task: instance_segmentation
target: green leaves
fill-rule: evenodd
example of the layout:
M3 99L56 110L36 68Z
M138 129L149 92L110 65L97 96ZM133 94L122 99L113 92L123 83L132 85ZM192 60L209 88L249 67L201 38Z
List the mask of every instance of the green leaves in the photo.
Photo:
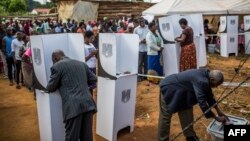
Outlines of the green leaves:
M27 4L25 0L11 0L8 8L8 12L12 13L19 12L26 12L27 10Z

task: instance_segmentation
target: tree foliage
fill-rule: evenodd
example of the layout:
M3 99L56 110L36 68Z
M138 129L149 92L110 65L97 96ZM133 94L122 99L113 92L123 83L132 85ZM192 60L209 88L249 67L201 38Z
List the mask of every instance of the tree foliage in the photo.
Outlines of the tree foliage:
M9 5L8 8L8 12L12 13L19 12L27 12L27 4L25 0L11 0Z
M0 0L0 13L10 13L14 14L15 13L22 13L32 11L33 8L51 8L56 7L56 4L53 2L47 2L46 4L42 4L39 2L32 0Z
M11 0L0 0L0 9L4 11L5 13L7 11L9 6L11 2Z

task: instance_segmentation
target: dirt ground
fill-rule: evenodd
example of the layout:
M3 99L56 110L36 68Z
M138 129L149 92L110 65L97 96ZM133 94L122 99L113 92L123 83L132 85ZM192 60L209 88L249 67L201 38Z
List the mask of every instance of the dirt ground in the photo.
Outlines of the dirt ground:
M39 132L36 105L32 92L30 92L23 86L21 90L17 90L14 86L9 86L6 79L0 78L0 141L39 141ZM152 84L148 86L148 81L143 81L138 84L137 91L136 111L135 120L135 127L134 132L130 133L126 130L121 131L118 136L118 141L157 141L157 129L159 109L158 100L159 102L159 90L158 86ZM241 87L219 105L225 113L245 118L250 120L250 87ZM237 67L240 61L241 57L222 58L217 55L211 55L208 57L209 63L208 67L211 69L218 69L223 71L225 76L226 81L230 81L235 73L234 68ZM211 140L210 136L207 132L207 127L212 120L203 118L195 124L195 129L199 137L205 141ZM247 61L240 73L235 79L234 82L239 82L246 78L246 74L250 74L250 61ZM175 113L172 119L171 136L172 137L181 131L178 117ZM218 97L225 88L224 85L214 89L215 96ZM194 111L195 117L197 117L202 113L198 106L195 106ZM95 141L104 141L106 140L94 133ZM183 135L175 141L184 141ZM232 88L230 87L226 93Z

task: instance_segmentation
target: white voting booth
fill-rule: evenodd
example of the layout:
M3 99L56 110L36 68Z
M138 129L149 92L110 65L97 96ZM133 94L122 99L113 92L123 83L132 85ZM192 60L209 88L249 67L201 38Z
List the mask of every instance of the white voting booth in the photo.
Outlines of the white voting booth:
M163 63L164 63L163 67L165 76L167 76L171 74L178 73L179 71L180 53L180 49L181 51L180 45L177 43L168 43L164 42L163 59ZM158 19L159 23L160 32L162 36L163 40L172 41L181 34L181 29L177 23L179 22L180 16L178 15L172 15L174 16L169 16L160 18Z
M117 133L122 129L126 127L130 127L130 132L132 132L134 128L135 103L136 99L136 89L137 83L138 63L139 41L138 35L132 34L112 34L104 33L99 35L99 62L98 69L97 108L97 116L96 133L110 141L117 141Z
M234 52L235 56L238 56L238 16L221 16L220 19L220 52L221 56L226 57L230 56L228 55Z
M179 43L172 43L167 41L172 41L182 33L182 30L179 24L179 19L184 18L188 21L188 25L192 27L194 32L194 42L196 47L197 67L202 67L206 66L207 62L206 54L205 37L203 23L203 18L201 14L192 14L190 15L173 15L165 17L159 18L160 33L165 41L164 44L163 56L164 64L164 70L165 76L167 76L174 73L178 73L179 71L180 53L181 49Z
M84 50L84 43L82 34L52 34L50 35L44 35L32 36L30 37L34 70L35 75L37 79L41 86L41 87L46 88L48 82L50 78L50 67L53 65L52 60L52 52L57 49L60 49L64 51L65 55L73 59L84 61L85 57ZM58 91L48 94L41 90L37 89L36 90L37 108L39 124L40 136L41 141L65 141L65 131L63 122L62 111L62 105L61 98Z
M245 52L246 54L250 54L250 15L246 16L244 16L244 24L245 38Z

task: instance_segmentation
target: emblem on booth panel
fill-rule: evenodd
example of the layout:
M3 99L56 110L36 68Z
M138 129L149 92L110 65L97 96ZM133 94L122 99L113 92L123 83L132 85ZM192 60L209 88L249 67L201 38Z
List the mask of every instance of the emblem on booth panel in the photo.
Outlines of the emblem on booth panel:
M170 29L170 23L165 23L161 25L163 26L162 27L163 31L169 31Z
M250 19L246 19L246 24L250 24Z
M222 19L221 24L226 24L226 22L227 21L223 20Z
M233 18L230 22L231 25L235 25L236 22Z
M39 48L33 48L34 61L36 65L40 65L42 61L41 58L41 52Z
M107 43L103 43L102 46L102 54L106 57L111 57L112 55L112 44Z
M132 89L126 89L128 90L123 90L122 93L122 97L121 101L125 103L126 103L130 100L131 90Z
M232 37L229 39L231 43L235 42L235 38L233 37Z

